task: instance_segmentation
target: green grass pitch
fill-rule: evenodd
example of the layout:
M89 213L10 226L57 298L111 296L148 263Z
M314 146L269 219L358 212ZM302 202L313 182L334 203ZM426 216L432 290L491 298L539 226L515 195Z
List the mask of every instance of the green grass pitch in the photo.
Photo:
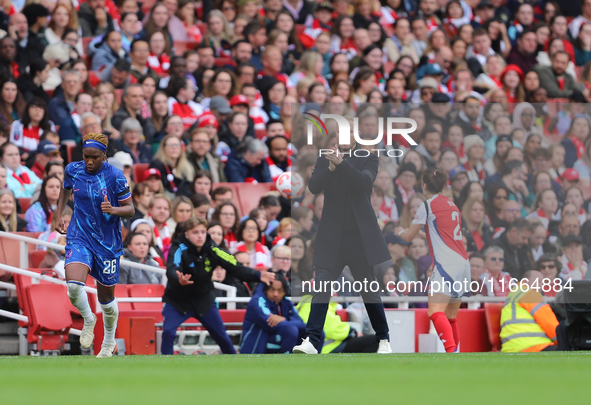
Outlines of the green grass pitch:
M590 401L591 353L572 352L568 353L506 354L488 353L448 355L444 354L366 355L306 355L170 356L125 356L99 360L89 356L35 357L0 357L0 404L78 404L82 405L139 404L224 404L299 404L358 404L363 405L386 404L521 404L582 404Z

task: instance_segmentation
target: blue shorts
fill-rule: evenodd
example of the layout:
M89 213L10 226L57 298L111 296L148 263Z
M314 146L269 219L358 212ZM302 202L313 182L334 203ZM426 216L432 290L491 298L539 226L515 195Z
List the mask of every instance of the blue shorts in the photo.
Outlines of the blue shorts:
M102 258L97 256L85 246L77 245L67 245L65 251L65 266L72 263L80 263L89 267L90 271L90 276L93 277L96 281L105 286L113 286L117 284L119 280L119 258Z

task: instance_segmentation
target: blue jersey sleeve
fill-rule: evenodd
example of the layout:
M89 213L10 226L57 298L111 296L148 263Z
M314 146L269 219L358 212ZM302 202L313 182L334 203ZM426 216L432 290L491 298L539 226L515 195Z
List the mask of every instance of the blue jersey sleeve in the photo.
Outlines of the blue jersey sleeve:
M131 197L131 193L129 185L127 180L121 171L116 170L116 187L117 197L118 201L125 201Z

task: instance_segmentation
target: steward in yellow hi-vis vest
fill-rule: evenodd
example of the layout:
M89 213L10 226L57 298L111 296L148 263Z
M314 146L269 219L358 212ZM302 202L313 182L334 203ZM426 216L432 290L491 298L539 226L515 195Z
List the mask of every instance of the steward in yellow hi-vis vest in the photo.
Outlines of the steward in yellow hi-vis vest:
M536 271L529 271L525 275L520 285L516 285L518 291L512 292L508 295L501 313L501 330L500 335L502 346L501 352L536 352L556 349L556 329L558 322L550 306L543 301L543 296L538 292L529 288L528 282L537 278L540 273ZM538 280L540 286L542 280Z

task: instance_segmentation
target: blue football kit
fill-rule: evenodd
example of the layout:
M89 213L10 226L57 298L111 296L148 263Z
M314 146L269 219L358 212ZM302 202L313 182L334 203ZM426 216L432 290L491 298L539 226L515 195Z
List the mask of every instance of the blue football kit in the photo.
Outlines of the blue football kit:
M65 265L72 263L81 263L89 267L91 276L102 285L111 286L117 284L119 277L119 259L123 254L121 223L120 217L103 213L101 209L101 203L105 201L105 195L113 207L119 207L121 202L131 198L130 188L127 180L121 171L104 161L101 168L97 173L88 173L84 161L69 163L65 170L64 189L73 191L74 199L74 211L67 232L66 257Z

